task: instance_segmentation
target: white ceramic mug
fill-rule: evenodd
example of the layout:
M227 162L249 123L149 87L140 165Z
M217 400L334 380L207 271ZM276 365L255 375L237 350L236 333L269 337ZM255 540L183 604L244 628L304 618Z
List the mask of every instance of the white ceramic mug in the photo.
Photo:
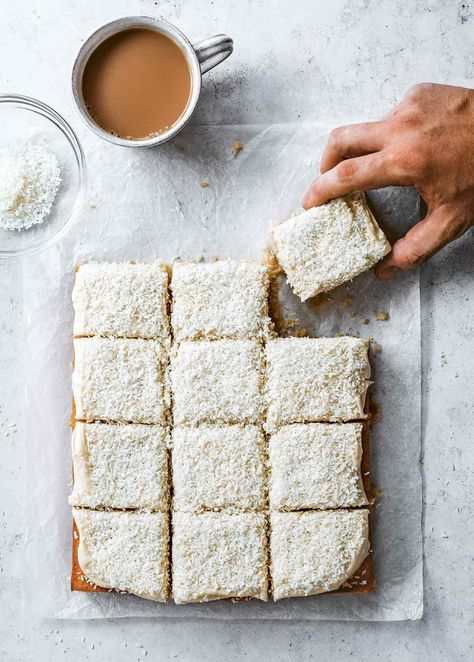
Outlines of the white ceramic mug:
M77 106L83 118L89 127L98 135L114 144L130 147L148 147L158 145L169 140L181 130L189 120L194 110L198 100L202 83L202 75L226 59L233 52L233 40L225 35L216 35L199 42L193 46L186 36L176 27L164 20L147 17L123 17L101 27L88 38L79 51L72 71L72 89ZM162 33L176 42L186 56L191 73L191 93L187 108L182 117L167 131L157 136L142 140L133 140L121 138L111 134L98 125L90 115L85 104L82 91L82 79L87 62L93 51L106 39L122 31L137 28L151 29Z

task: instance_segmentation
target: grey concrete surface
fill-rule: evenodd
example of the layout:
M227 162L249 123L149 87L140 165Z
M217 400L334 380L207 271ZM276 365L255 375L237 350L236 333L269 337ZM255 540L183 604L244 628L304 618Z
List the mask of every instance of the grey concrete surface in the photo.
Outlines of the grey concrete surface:
M138 620L91 622L26 622L20 610L20 594L24 464L29 442L22 434L22 421L26 415L23 391L29 372L22 367L21 310L21 262L0 263L0 659L10 662L70 660L261 660L474 660L474 522L472 515L474 460L474 410L472 376L474 371L474 257L472 232L444 251L422 269L423 392L425 579L425 615L421 621L393 623L311 622L224 622L169 620ZM235 38L235 53L227 63L208 76L194 123L244 123L342 119L349 116L376 117L401 98L411 84L424 80L455 83L473 81L474 9L469 2L438 0L392 0L384 3L368 0L303 0L296 2L253 0L210 1L69 0L18 1L0 6L0 91L20 92L41 98L63 113L81 133L85 131L70 99L68 81L73 57L82 39L103 21L125 14L161 15L180 26L193 39L224 31Z

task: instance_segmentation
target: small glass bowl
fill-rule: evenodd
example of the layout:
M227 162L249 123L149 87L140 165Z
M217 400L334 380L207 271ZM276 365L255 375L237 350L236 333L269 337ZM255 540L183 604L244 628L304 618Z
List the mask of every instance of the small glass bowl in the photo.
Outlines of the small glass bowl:
M0 150L10 145L16 147L25 142L31 141L44 144L56 155L60 169L61 182L51 209L43 221L27 229L17 230L6 230L0 227L0 260L35 253L50 245L62 236L82 206L86 187L86 174L84 153L76 135L67 122L54 110L42 102L22 95L0 95Z

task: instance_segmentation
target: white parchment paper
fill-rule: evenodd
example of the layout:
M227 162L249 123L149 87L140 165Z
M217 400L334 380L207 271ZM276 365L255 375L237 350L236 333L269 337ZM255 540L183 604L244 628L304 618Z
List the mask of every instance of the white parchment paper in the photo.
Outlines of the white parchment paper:
M142 260L205 257L259 258L267 244L269 223L287 217L299 202L318 165L329 127L315 124L300 125L189 127L172 143L155 150L127 150L92 139L88 142L89 204L62 243L24 261L25 360L27 371L26 439L28 446L27 497L27 529L24 566L24 607L36 615L64 618L155 616L223 618L396 620L422 617L422 482L420 470L420 323L418 275L415 271L383 285L369 272L330 294L331 301L321 306L299 303L282 280L280 293L281 311L287 318L294 318L313 335L331 335L341 332L375 338L383 350L373 355L374 378L373 397L381 408L381 419L374 425L372 437L372 478L381 491L375 508L373 541L378 587L374 593L363 595L325 595L265 604L257 601L242 603L220 602L189 606L163 605L124 595L72 593L69 588L71 560L71 513L67 501L71 471L70 441L72 326L71 293L75 263L85 260ZM371 199L390 239L401 235L419 216L417 196L407 189L388 189L372 193ZM235 158L230 151L236 139L245 147ZM389 321L376 321L377 312L388 312Z

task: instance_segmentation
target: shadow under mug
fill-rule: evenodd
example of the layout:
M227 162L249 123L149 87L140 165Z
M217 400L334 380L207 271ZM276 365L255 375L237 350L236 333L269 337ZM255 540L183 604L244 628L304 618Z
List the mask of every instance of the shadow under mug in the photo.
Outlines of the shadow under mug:
M150 147L158 145L167 141L177 134L188 122L196 106L200 94L202 82L202 75L226 59L233 52L233 39L221 33L192 45L188 39L178 28L164 20L147 17L124 17L106 24L93 33L82 46L76 58L72 73L72 89L75 101L83 119L89 127L99 136L115 144L130 147ZM169 130L158 135L146 139L134 140L118 137L108 132L96 123L89 113L84 100L82 88L82 79L86 65L91 55L100 44L110 37L120 32L136 28L155 30L172 39L181 49L186 57L191 73L191 94L185 111L181 117Z

